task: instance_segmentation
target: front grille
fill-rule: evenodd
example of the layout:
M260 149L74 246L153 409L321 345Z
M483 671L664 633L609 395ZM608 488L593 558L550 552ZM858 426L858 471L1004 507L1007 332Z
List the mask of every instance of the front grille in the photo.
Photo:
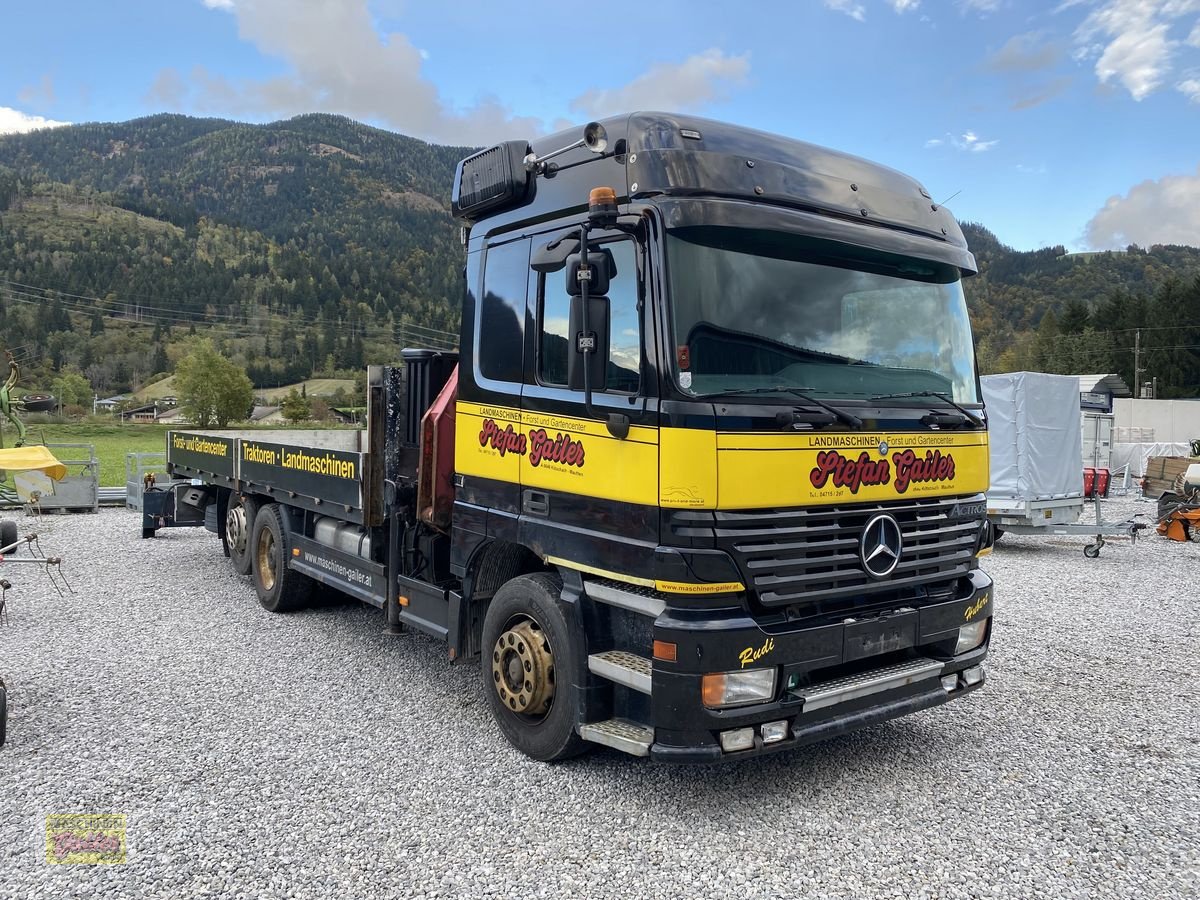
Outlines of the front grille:
M982 521L951 519L951 510L960 503L983 500L983 495L969 498L956 497L832 507L703 512L679 511L671 515L671 531L684 542L712 536L716 546L730 553L763 607L806 605L819 601L823 607L844 605L836 602L951 582L970 570ZM859 539L869 519L880 513L888 513L898 521L904 538L900 562L890 576L877 581L865 572L859 554Z

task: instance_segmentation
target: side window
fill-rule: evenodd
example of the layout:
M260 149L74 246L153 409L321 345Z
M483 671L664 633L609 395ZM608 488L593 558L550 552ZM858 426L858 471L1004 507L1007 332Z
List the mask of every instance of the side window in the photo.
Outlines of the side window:
M617 274L611 279L608 294L611 320L607 377L603 390L633 393L638 392L640 381L641 338L638 302L638 283L635 244L628 239L600 245L612 254ZM568 355L571 351L569 331L570 298L565 289L562 272L540 276L539 344L538 377L543 384L567 385Z
M527 284L529 273L529 240L520 240L512 243L489 248L484 263L484 281L477 328L477 358L479 371L485 378L509 382L522 381L523 335Z

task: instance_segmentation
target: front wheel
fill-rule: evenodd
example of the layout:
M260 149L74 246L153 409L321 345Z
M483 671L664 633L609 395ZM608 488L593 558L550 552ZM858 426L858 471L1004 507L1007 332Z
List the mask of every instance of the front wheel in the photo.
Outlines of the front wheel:
M500 587L489 605L484 621L482 673L487 701L498 726L509 742L528 756L541 761L555 761L578 755L588 748L576 732L579 709L572 675L578 663L568 624L560 606L561 582L556 576L539 573L517 577Z
M288 536L278 505L270 504L257 511L250 542L253 580L260 604L269 611L278 613L294 611L306 605L312 593L313 580L287 567Z

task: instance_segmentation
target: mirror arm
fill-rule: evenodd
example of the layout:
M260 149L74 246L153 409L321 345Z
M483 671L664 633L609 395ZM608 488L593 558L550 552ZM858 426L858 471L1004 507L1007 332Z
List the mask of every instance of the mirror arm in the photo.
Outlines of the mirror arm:
M583 353L584 406L587 417L594 420L600 419L605 421L610 435L619 439L627 438L630 426L630 420L628 416L618 413L603 415L594 408L592 401L591 368L590 357L595 351L595 341L590 325L590 268L588 252L588 241L589 225L585 223L580 226L581 271L587 271L589 277L581 281L581 292L582 308L581 312L583 336L590 342L576 348Z

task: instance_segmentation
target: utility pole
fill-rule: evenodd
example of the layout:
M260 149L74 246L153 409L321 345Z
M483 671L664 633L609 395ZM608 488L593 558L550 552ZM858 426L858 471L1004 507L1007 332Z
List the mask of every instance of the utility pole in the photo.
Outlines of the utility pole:
M1134 366L1134 371L1135 391L1134 396L1137 398L1144 398L1141 379L1141 374L1144 370L1140 366L1140 329L1135 331Z

